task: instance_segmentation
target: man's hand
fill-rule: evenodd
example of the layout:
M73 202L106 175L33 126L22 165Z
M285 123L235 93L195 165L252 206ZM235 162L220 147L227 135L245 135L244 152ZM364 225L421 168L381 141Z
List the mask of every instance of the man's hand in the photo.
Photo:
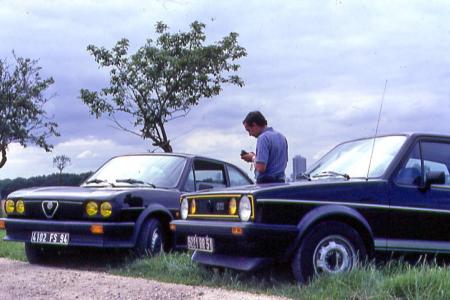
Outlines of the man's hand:
M241 159L242 159L247 162L251 162L249 163L253 162L254 157L256 156L254 152L249 152L249 153L242 155L241 154Z

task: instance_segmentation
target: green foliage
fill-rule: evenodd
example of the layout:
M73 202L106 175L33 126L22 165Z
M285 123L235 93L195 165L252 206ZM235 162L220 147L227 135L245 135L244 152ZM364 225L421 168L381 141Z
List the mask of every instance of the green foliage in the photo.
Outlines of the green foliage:
M24 249L24 245L23 243L13 242L7 242L3 240L3 239L5 235L5 231L4 230L0 230L0 257L3 257L16 260L25 261L26 261L26 259Z
M6 152L8 145L12 143L20 143L23 147L33 143L49 152L53 146L46 141L50 136L60 136L56 129L58 124L50 121L44 109L45 104L50 100L43 94L54 81L52 78L42 79L40 73L41 68L37 65L37 61L26 58L17 57L14 55L15 63L14 67L10 66L6 60L0 60L0 150L1 154L0 169L5 164L7 159Z
M200 99L219 95L222 89L222 84L233 84L241 87L245 84L242 79L234 73L241 67L234 61L247 55L244 48L238 45L237 40L238 34L233 32L221 40L212 45L204 45L206 37L204 31L205 25L197 21L190 24L190 32L169 33L167 25L161 22L156 24L156 32L158 37L155 41L148 39L146 44L133 54L128 54L129 42L126 38L121 40L110 50L90 45L86 48L101 67L109 69L110 73L110 86L103 89L99 92L82 89L80 98L89 108L91 113L98 118L104 114L108 115L119 128L152 141L153 146L159 147L166 152L173 152L164 124L174 119L186 116L192 107L199 104ZM138 133L118 121L122 116L128 116L133 120L130 126L139 129Z
M0 180L0 193L3 200L9 193L19 189L31 187L48 186L77 186L89 176L93 173L91 172L85 172L87 173L75 174L54 174L31 177L27 179L23 178L8 179Z

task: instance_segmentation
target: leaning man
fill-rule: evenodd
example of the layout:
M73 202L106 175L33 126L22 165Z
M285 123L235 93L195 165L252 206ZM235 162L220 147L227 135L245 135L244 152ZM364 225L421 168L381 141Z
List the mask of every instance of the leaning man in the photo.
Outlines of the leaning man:
M243 122L245 128L249 135L257 138L256 153L252 152L248 153L241 153L241 158L248 162L254 163L255 169L255 175L257 183L264 183L285 182L285 171L288 160L288 146L286 138L280 133L267 126L267 121L260 111L253 111L248 113Z

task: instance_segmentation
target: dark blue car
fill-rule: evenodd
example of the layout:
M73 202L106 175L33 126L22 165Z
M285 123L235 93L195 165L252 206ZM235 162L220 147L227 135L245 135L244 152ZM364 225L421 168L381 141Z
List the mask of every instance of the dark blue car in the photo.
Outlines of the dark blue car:
M360 260L379 252L450 253L450 136L415 134L389 135L350 141L337 146L311 167L299 182L250 186L186 194L181 201L181 219L171 222L171 228L176 234L176 243L194 250L193 260L202 264L249 271L275 261L291 263L293 273L299 282L304 282L321 273L338 273L350 270Z
M5 202L4 207L7 217L0 220L6 230L5 240L25 242L26 255L30 263L39 263L51 260L56 253L60 254L65 248L76 246L104 248L133 248L138 255L154 255L163 250L169 250L172 245L169 223L176 217L179 209L179 200L182 192L190 192L218 187L227 187L253 183L246 174L236 167L226 162L193 155L177 154L141 154L115 157L108 161L79 187L42 187L19 190L10 194Z

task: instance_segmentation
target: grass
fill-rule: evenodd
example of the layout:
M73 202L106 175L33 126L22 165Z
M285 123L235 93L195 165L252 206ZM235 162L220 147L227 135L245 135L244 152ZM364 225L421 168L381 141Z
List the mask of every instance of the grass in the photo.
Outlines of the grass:
M5 235L5 231L4 230L0 230L0 257L10 258L15 260L26 261L26 257L25 256L23 243L14 243L2 241Z
M287 266L279 266L252 274L235 272L227 270L223 271L205 268L192 262L189 253L176 252L156 257L134 260L127 256L119 262L111 265L104 261L103 269L110 273L123 276L146 278L165 282L225 288L255 293L282 296L295 299L450 299L450 269L444 265L433 262L421 262L413 264L397 260L390 261L380 266L372 264L356 268L352 272L335 276L321 276L308 285L298 286L294 281ZM23 261L26 260L22 243L13 243L0 240L0 256ZM92 268L92 261L86 261L84 266L74 265L74 268ZM4 231L0 231L0 239L4 238ZM95 268L98 269L98 259ZM83 259L82 255L79 259Z

